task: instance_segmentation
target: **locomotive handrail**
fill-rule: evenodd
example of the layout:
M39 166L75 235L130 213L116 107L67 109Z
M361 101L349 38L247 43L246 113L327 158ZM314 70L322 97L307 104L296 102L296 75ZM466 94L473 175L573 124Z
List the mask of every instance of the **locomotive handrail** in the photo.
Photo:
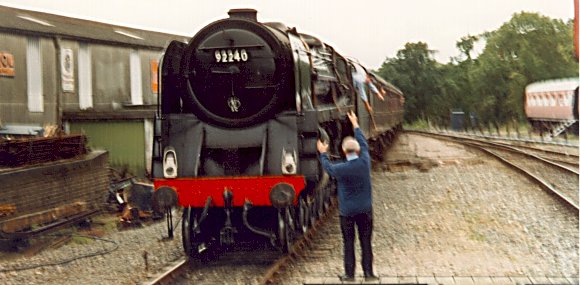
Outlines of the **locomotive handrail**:
M267 139L268 135L267 129L265 129L263 137L262 144L261 154L259 162L260 170L260 175L263 175L264 173L264 168L266 153L267 143Z
M222 46L210 47L198 48L198 50L206 51L208 50L219 49L223 49L242 48L262 48L265 46L263 45L241 45L231 46L227 45L229 46Z
M274 84L276 85L270 85L254 86L244 86L245 89L250 89L267 88L277 88L281 85L278 84Z
M198 146L197 150L196 150L198 154L201 154L201 150L203 146L203 144L205 137L205 129L202 128L202 130L200 133ZM193 165L194 169L194 177L197 177L199 172L201 155L197 155L195 159L195 164Z

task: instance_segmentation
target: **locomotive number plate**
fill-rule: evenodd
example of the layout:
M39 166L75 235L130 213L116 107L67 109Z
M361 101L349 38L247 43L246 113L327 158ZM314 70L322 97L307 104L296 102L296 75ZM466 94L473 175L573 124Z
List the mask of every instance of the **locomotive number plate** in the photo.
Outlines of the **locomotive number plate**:
M242 50L236 49L223 49L219 50L214 51L214 57L215 55L216 62L226 63L239 62L244 62L248 61L249 57L249 55L245 49L240 49Z

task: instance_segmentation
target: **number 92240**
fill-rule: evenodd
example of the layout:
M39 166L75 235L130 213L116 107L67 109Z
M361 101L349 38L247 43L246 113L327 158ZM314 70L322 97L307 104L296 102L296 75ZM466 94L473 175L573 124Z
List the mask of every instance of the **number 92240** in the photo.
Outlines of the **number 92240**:
M240 62L244 62L248 61L249 57L249 56L246 50L244 49L238 50L240 49L222 49L220 50L215 50L214 55L217 63L218 62L225 63Z

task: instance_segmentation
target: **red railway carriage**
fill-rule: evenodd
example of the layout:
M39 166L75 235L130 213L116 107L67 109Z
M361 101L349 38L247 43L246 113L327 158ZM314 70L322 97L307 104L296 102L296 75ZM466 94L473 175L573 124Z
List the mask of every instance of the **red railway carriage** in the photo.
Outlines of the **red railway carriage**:
M555 135L576 123L578 119L578 90L579 82L578 78L561 79L542 81L533 83L527 86L525 92L525 112L528 120L535 130L542 132L549 132Z
M338 153L341 139L352 134L352 128L345 114L349 109L357 112L361 127L374 150L382 150L382 145L392 139L402 120L402 93L395 87L375 76L375 82L385 93L386 101L371 99L375 114L367 113L353 87L351 61L317 38L302 33L281 23L260 23L253 9L234 9L229 12L230 17L210 24L202 29L186 44L175 41L168 46L160 66L160 99L153 146L152 171L155 187L154 199L156 206L167 213L169 234L173 231L169 209L173 206L183 207L182 237L184 250L188 256L195 257L212 245L232 245L245 236L262 236L286 252L296 236L305 232L315 219L327 209L335 186L319 165L316 143L319 138L329 141L331 152Z

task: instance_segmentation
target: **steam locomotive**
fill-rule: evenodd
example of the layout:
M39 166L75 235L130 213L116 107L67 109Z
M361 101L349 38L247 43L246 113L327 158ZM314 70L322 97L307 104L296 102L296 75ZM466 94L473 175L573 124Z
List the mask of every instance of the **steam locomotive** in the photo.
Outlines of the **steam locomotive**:
M359 118L361 128L369 140L375 159L381 159L383 149L392 140L402 121L404 99L400 90L367 70L357 62L340 55L330 46L313 36L301 33L281 23L262 23L257 21L257 11L252 9L232 9L228 13L230 17L211 23L202 29L186 44L175 41L168 46L160 65L160 102L155 124L152 165L152 174L155 186L154 199L156 207L166 210L170 237L173 230L170 207L183 206L182 233L184 252L191 257L197 257L212 245L234 245L238 238L247 234L264 237L284 251L288 251L296 237L306 231L328 207L336 187L319 165L316 142L320 138L329 142L331 153L339 155L341 138L352 133L352 127L346 116L347 111L354 110ZM357 70L365 73L384 95L383 100L368 96L373 112L368 112L353 86L353 75Z

